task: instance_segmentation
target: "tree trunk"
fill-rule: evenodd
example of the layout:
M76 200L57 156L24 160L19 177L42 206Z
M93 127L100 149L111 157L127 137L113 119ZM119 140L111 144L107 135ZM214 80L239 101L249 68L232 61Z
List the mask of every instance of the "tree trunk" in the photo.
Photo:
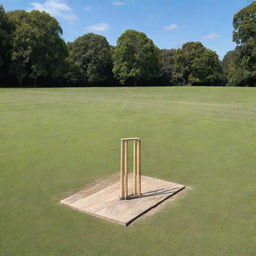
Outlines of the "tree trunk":
M22 79L23 78L19 77L17 79L20 87L22 87Z
M35 78L34 81L34 87L37 87L37 78Z

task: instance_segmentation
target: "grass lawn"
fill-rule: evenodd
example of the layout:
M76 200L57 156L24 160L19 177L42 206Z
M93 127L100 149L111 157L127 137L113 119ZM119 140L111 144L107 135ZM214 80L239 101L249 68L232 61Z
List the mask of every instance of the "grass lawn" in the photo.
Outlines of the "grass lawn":
M98 88L0 89L0 128L1 222L0 232L1 238L0 255L5 256L105 256L171 256L256 256L256 88L173 87L155 87L139 88ZM119 168L119 149L120 137L137 136L142 138L142 170L145 175L156 177L187 185L193 188L184 197L168 205L158 213L138 221L128 228L87 215L59 205L56 196L71 190L77 190L96 178L115 173Z

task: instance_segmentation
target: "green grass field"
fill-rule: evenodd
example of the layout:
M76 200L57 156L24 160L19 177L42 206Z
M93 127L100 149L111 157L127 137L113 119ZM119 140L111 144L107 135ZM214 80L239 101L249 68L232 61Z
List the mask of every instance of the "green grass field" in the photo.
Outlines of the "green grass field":
M8 256L105 256L156 256L256 256L256 88L173 87L158 87L139 88L94 88L0 89L0 159L1 181L1 256ZM119 147L120 137L137 136L142 138L142 170L144 174L188 185L193 188L184 197L168 205L158 213L138 221L128 228L87 215L59 205L56 196L71 190L77 190L96 178L118 172L119 166Z

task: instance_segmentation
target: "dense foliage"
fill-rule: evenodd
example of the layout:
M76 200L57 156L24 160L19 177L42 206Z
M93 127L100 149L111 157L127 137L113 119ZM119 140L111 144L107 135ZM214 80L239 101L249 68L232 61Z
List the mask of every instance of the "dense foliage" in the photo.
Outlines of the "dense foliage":
M234 29L233 36L233 41L238 44L234 51L227 53L223 60L224 64L224 70L229 85L252 86L256 86L256 0L253 3L239 11L233 18L233 25Z
M145 34L134 30L127 30L118 38L117 45L114 51L113 56L113 71L116 78L123 84L131 84L135 85L140 83L139 82L150 80L157 77L159 64L158 63L158 51L154 44L152 40L148 38Z
M166 84L170 84L174 85L174 58L176 50L174 49L161 49L159 52L159 64L160 72L159 74L160 78L160 82Z
M238 58L238 50L233 50L228 52L227 52L222 61L222 66L224 74L226 80L226 84L232 86L232 85L236 85L241 78L242 77L241 70L238 66L237 64Z
M12 38L11 38L13 30L14 29L13 25L9 19L2 6L0 6L0 80L4 80L9 69L10 59L10 55Z
M0 4L0 86L41 86L72 85L76 86L117 85L208 85L216 86L220 85L239 86L256 86L256 1L252 3L235 14L233 20L233 40L237 45L235 49L227 53L221 62L215 52L205 47L199 42L187 42L179 49L158 49L151 40L144 33L133 30L126 30L118 39L116 47L110 45L104 36L88 33L78 38L73 42L65 43L61 36L62 30L57 20L47 13L34 10L30 12L19 10L6 12Z
M183 45L182 48L177 50L174 56L174 78L177 84L184 85L220 85L222 78L222 71L221 67L220 62L216 53L206 48L199 42L188 42Z
M76 39L72 44L71 42L68 46L70 55L69 60L71 67L74 72L70 72L68 77L71 82L82 83L101 83L109 81L112 75L112 69L111 50L110 46L105 37L91 33L90 33Z
M11 53L11 57L10 61L11 71L16 77L20 85L26 77L33 79L34 85L36 86L38 78L46 78L48 77L53 79L61 76L63 68L65 64L65 60L68 54L66 45L60 36L62 33L62 29L56 20L48 14L44 12L34 11L28 12L19 10L17 11L13 11L8 13L9 18L15 26L15 29L12 35Z

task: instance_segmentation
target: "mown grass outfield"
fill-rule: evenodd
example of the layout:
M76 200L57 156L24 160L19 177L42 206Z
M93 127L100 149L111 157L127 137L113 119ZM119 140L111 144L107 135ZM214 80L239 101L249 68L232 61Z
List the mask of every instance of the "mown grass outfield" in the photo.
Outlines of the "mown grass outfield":
M98 88L0 89L0 162L1 178L1 256L64 256L127 256L172 255L181 256L256 256L256 88L166 87L139 88ZM87 215L59 205L56 198L63 193L81 188L96 178L115 173L119 168L119 149L120 137L137 136L142 138L142 170L145 175L156 177L187 185L192 188L185 196L166 206L158 213L139 220L128 228Z

